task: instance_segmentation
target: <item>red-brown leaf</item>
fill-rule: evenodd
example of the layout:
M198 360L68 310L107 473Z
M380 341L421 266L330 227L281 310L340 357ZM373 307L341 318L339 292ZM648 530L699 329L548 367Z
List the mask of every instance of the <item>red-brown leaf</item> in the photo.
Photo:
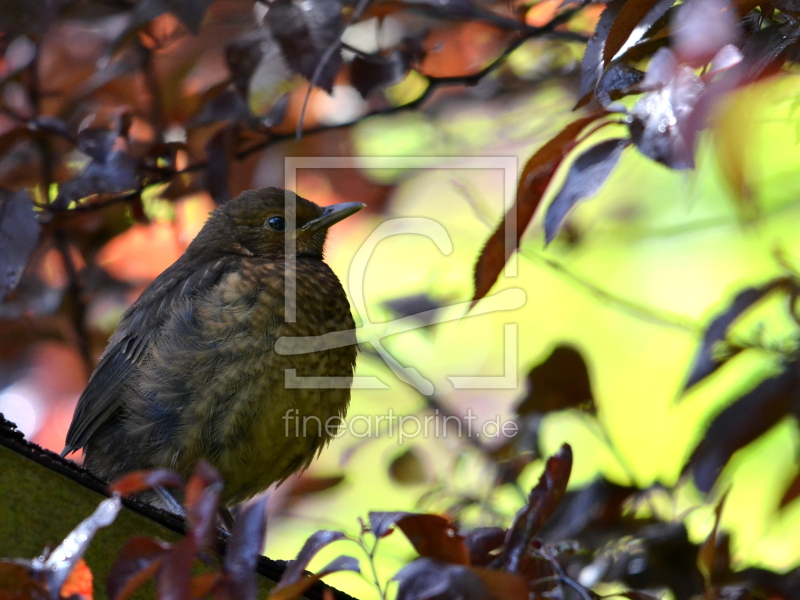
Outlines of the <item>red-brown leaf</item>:
M107 581L107 596L113 600L125 600L132 594L148 579L154 576L170 548L168 544L152 538L141 536L137 536L130 539L120 551L114 564L108 574Z
M604 109L599 109L572 122L534 153L523 170L518 184L516 202L487 241L475 265L474 276L475 289L472 301L476 302L485 296L494 284L512 252L518 248L522 235L533 217L554 174L566 156L577 144L576 138L585 127L607 113ZM516 229L507 233L513 237L513 247L506 248L507 220L511 214L516 216Z
M116 492L124 496L130 496L155 487L167 487L178 488L183 486L183 481L176 473L163 469L145 470L135 471L124 476L112 482L109 486L111 493Z

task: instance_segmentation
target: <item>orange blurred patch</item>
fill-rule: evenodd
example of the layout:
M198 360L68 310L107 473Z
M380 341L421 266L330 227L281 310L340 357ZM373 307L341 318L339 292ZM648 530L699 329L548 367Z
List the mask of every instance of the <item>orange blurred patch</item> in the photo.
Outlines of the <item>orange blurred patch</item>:
M525 19L527 24L536 27L543 27L552 21L556 15L562 0L544 0L534 5L533 5L527 13Z
M69 598L77 594L82 600L93 600L93 577L92 573L84 559L80 558L78 561L60 591L60 598Z
M490 25L481 23L466 23L432 30L426 38L423 45L426 55L421 68L422 74L441 77L456 75L464 75L477 72L499 55L506 46L509 34Z
M190 242L182 240L181 232L175 224L167 222L155 222L148 225L136 224L126 231L109 241L98 253L97 263L117 279L134 283L146 283L152 280L179 258Z
M61 288L67 285L68 279L62 255L59 250L52 248L45 253L37 266L37 273L43 282L50 287L55 288ZM69 251L74 266L77 271L81 271L86 266L83 258L77 248L70 246Z

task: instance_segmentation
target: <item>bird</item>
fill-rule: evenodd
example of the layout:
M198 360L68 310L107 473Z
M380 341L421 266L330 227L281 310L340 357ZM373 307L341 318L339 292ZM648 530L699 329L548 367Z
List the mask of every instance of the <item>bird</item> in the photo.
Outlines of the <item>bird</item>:
M343 285L322 257L329 227L365 207L360 202L346 202L324 207L278 187L247 191L212 211L200 232L177 261L161 273L124 313L75 408L62 456L83 448L85 469L107 482L131 472L166 467L187 478L198 461L204 459L219 471L225 483L221 502L228 507L248 499L305 468L337 432L347 411L357 352L355 326ZM339 343L314 347L316 351L299 354L276 350L278 340L321 336L338 331ZM287 385L288 377L338 378L338 385ZM287 263L296 283L293 294L287 294ZM295 318L286 318L288 307Z

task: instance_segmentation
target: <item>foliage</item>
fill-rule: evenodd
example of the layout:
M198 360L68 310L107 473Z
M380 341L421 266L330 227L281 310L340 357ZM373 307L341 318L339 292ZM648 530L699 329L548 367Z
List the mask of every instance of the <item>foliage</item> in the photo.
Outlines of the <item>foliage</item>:
M722 171L745 221L758 212L745 162L738 153L739 122L717 118L733 92L795 69L800 11L794 0L609 0L601 11L594 2L433 0L115 1L9 0L0 5L0 283L3 352L21 354L38 339L58 339L79 348L85 363L93 364L108 335L89 320L93 299L110 292L121 296L137 291L157 267L148 264L144 276L118 277L98 259L124 229L134 235L164 212L173 216L192 198L222 203L260 180L256 161L302 136L293 150L325 156L353 153L342 129L387 114L439 110L465 89L495 99L557 79L575 88L575 116L529 157L518 180L514 205L494 228L474 263L472 309L478 311L534 220L542 215L545 242L570 241L573 208L596 195L624 158L636 153L676 172L696 168L698 148L709 126L725 157ZM356 542L372 562L378 544L397 527L420 555L396 574L400 598L521 596L525 594L595 598L594 587L616 581L637 589L670 589L678 600L701 594L713 598L754 592L794 599L797 571L782 575L760 569L732 570L726 536L718 527L723 504L720 499L713 531L703 545L693 544L680 520L663 519L653 498L668 491L658 484L642 489L599 480L583 490L566 492L568 450L548 460L544 476L510 526L459 532L457 518L473 506L488 510L480 497L457 497L448 507L448 516L374 512L356 537L325 530L312 537L275 592L277 598L292 598L316 580L302 574L318 550L330 543ZM701 492L710 493L734 454L787 418L797 419L798 367L796 332L779 343L743 337L735 328L750 313L777 297L787 303L786 316L797 323L797 270L781 259L784 275L743 291L705 328L684 392L716 374L734 369L739 356L767 352L781 367L746 391L715 416L683 468ZM125 597L145 578L154 576L164 597L253 596L250 568L261 543L263 505L253 504L241 513L224 558L213 576L192 576L189 567L210 548L220 481L203 466L185 491L191 532L179 546L143 539L131 540L110 583L112 596ZM520 435L493 447L473 438L467 443L491 465L490 486L518 489L522 474L539 460L539 428L548 414L577 413L625 467L623 458L598 418L592 377L579 349L565 343L528 372L528 390L515 409ZM393 187L347 174L336 185L380 211ZM410 448L390 465L393 477L412 483L426 482L425 462ZM442 307L440 298L398 298L388 309L399 316L431 315ZM39 593L52 596L61 589L31 562L9 566ZM165 474L139 474L118 485L125 494L172 482ZM302 479L291 492L297 497L339 485L343 478ZM341 556L317 574L358 569L352 557ZM426 396L426 408L460 419L442 398ZM800 474L787 486L782 506L800 496ZM647 600L647 592L624 592L630 600ZM389 585L375 575L377 589L385 596ZM610 297L587 285L602 300Z

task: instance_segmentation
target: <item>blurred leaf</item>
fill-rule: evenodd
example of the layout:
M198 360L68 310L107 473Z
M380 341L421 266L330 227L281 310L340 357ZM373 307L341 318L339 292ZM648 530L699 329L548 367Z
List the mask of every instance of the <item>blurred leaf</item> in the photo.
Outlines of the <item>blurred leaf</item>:
M714 581L714 576L718 571L718 561L717 550L719 541L718 536L721 517L727 497L730 491L730 487L722 495L716 505L714 523L711 532L699 549L697 559L699 569L709 586L713 585ZM725 565L725 571L727 571L727 565Z
M86 168L77 176L71 180L59 186L59 193L54 203L57 208L66 207L72 202L97 194L113 194L134 190L138 185L135 161L122 150L115 150L100 160L92 160Z
M717 52L725 46L736 43L738 36L738 22L735 14L728 10L729 4L726 0L695 0L683 4L676 14L672 27L673 46L680 61L695 67L708 63Z
M629 127L633 141L642 154L674 170L694 168L694 144L698 128L703 126L699 119L694 118L694 112L705 90L705 86L690 67L679 65L673 52L668 48L660 48L651 60L647 73L640 87L649 92L640 99L629 112Z
M318 86L330 93L333 87L333 83L341 65L340 36L343 30L342 6L339 0L275 0L270 6L265 20L272 34L279 44L289 67L307 79L314 85Z
M604 598L615 597L621 597L628 598L628 600L660 600L660 598L656 596L640 591L636 590L627 590L627 591L607 596L604 596Z
M191 526L191 537L195 540L198 547L208 547L213 539L220 496L223 488L223 481L218 471L205 460L201 460L196 463L195 469L185 488L185 500L187 519Z
M527 415L533 413L545 413L589 406L591 413L595 410L592 390L587 366L580 352L571 346L558 345L545 360L530 371L527 377L528 386L526 395L515 409L519 415Z
M465 535L464 542L468 550L469 556L469 564L476 566L484 566L490 563L494 556L490 553L498 549L503 545L506 534L506 530L498 527L480 527L471 531Z
M225 572L228 578L228 583L231 597L240 600L255 600L258 595L258 583L255 569L262 551L266 534L266 495L247 504L237 516L227 546L224 561Z
M504 569L515 574L519 570L522 559L526 554L531 540L548 520L558 506L565 493L572 467L572 450L568 444L564 444L556 454L547 460L544 471L538 483L530 492L527 504L517 513L507 534L504 548L500 558Z
M350 71L351 83L365 99L375 89L382 89L398 83L403 80L411 67L420 63L424 57L425 52L417 38L405 38L396 48L387 54L357 55L352 61Z
M787 287L791 282L786 278L778 278L758 287L748 288L738 293L729 307L711 321L704 333L699 350L695 357L683 390L687 390L718 370L731 356L721 359L715 357L715 348L719 343L724 341L731 326L744 312L774 290Z
M148 579L154 576L160 567L164 558L170 549L170 545L159 540L143 536L135 536L126 542L118 554L114 563L109 571L106 584L108 596L111 600L126 600Z
M14 36L27 33L34 34L40 34L49 26L52 20L56 16L59 5L58 0L0 0L0 32Z
M418 452L412 448L408 448L393 459L389 466L389 474L392 480L401 484L413 485L426 483L428 479L425 467L419 456Z
M609 31L603 49L603 64L607 66L616 55L631 38L636 30L640 29L639 37L662 15L674 4L676 0L627 0L620 10ZM647 23L640 23L648 16Z
M528 600L527 585L523 579L510 573L441 562L425 557L413 561L400 570L393 579L399 582L397 600L425 600L429 599L446 600Z
M308 474L308 472L304 472L300 477L293 482L288 492L290 499L297 499L328 490L338 486L345 480L345 476L341 475L326 477L319 477Z
M326 575L337 572L348 571L360 573L360 568L358 560L351 556L341 555L332 561L325 567L317 573L309 576L304 577L289 585L285 586L280 585L285 577L285 572L279 584L275 587L269 596L267 600L291 600L300 596L313 585Z
M248 32L230 42L225 49L225 58L235 85L242 97L246 98L249 92L251 78L259 65L263 56L268 48L276 43L267 28L261 27L253 31Z
M231 198L229 182L229 164L232 155L234 132L233 126L226 126L219 130L206 144L207 166L205 173L206 188L217 205L226 204Z
M692 471L696 487L703 493L708 493L714 485L720 473L735 452L747 445L768 431L782 419L790 414L793 399L798 389L797 364L784 365L784 370L776 376L766 379L718 414L707 429L701 442L697 445L683 471Z
M168 10L184 23L190 31L196 35L199 31L200 26L207 10L214 0L157 0L164 3Z
M339 531L325 530L320 530L311 535L307 540L298 554L296 559L288 563L279 582L273 590L273 594L282 589L292 586L300 581L304 576L307 565L321 549L333 542L346 539L345 534Z
M156 580L157 596L158 600L192 600L192 567L198 549L195 536L190 535L174 545L161 561L161 565L158 570Z
M555 238L566 216L576 203L595 194L606 180L617 163L623 151L630 144L630 140L626 138L613 138L599 143L582 153L571 165L565 182L563 186L547 209L544 222L546 244L549 244Z
M193 599L204 598L210 595L225 578L221 573L203 573L192 577L190 583L190 597ZM238 600L248 598L247 596L230 596ZM255 596L250 597L255 599Z
M35 577L28 561L0 559L0 600L51 600L51 596L39 580Z
M32 200L28 193L24 190L13 192L0 187L0 303L8 293L16 287L32 253L38 243L39 233L39 227L34 210Z
M190 121L190 127L199 127L215 123L235 122L247 122L251 116L245 99L236 89L225 89L230 84L224 83L208 92L204 97L205 99L198 112Z
M515 205L509 211L487 241L479 256L474 269L474 285L473 304L485 296L494 284L512 252L517 249L523 234L534 214L555 172L566 156L577 144L576 138L585 127L606 114L605 110L597 110L572 122L534 153L525 166L519 180ZM507 240L511 243L506 247Z
M154 487L169 487L178 488L183 487L184 483L182 479L174 472L164 469L157 469L155 470L144 470L132 472L116 480L109 484L109 491L118 493L123 496L130 496Z
M402 297L394 298L383 302L383 305L394 313L397 318L413 317L420 322L427 324L432 324L436 317L438 310L442 308L443 304L441 300L434 298L427 294L423 293ZM425 329L422 331L429 331Z

